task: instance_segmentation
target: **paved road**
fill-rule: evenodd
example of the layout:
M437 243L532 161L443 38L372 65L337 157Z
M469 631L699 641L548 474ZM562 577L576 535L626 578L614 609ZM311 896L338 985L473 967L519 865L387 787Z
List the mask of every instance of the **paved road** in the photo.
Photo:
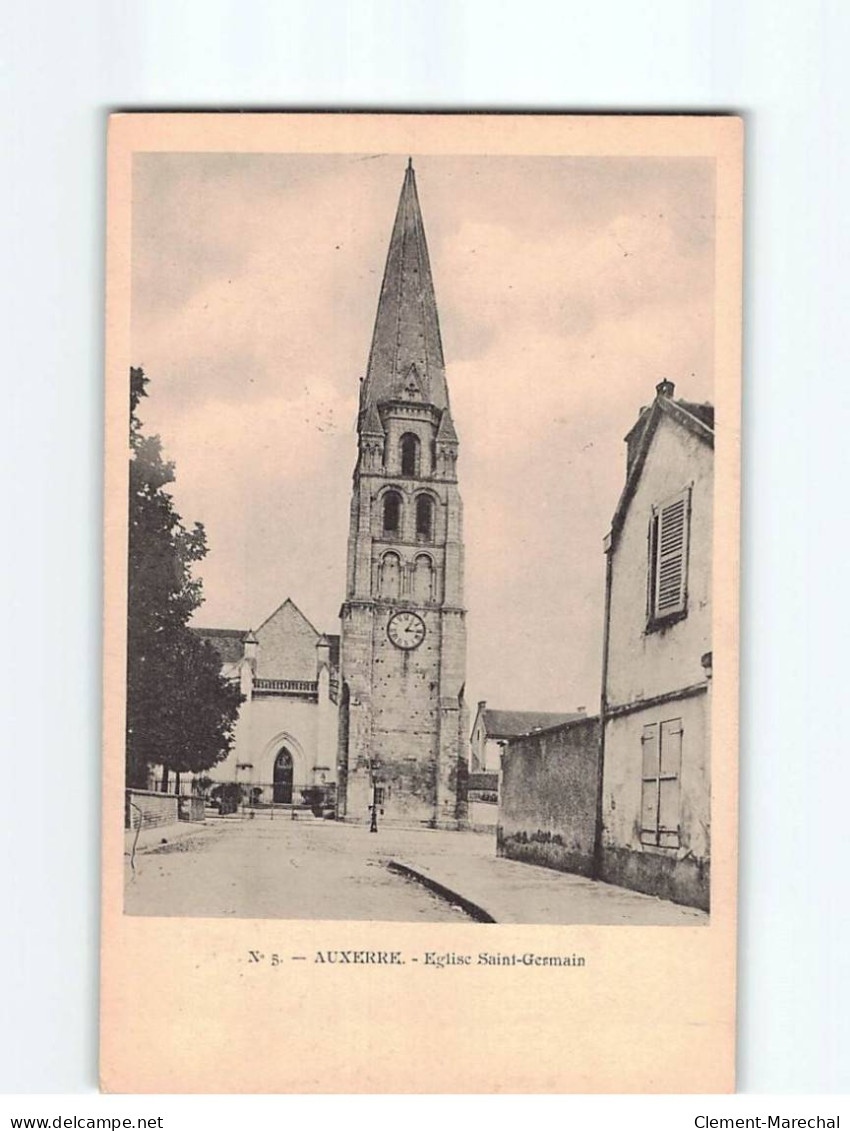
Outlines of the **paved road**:
M471 921L466 912L449 900L433 894L423 884L388 869L389 861L401 862L415 874L461 896L497 923L701 926L709 921L705 913L615 886L537 866L495 857L495 836L464 832L383 828L374 836L363 826L266 818L216 821L194 833L184 825L169 833L169 844L150 851L160 838L158 829L144 833L144 852L136 856L135 879L128 864L125 908L130 914L216 917L334 919L420 922Z
M251 821L222 821L136 857L135 877L127 862L126 913L141 915L174 915L206 917L340 919L415 922L471 922L463 910L436 896L420 884L389 871L385 865L393 853L393 834L388 831L373 835L365 827L262 819ZM446 834L424 832L411 834L419 839Z

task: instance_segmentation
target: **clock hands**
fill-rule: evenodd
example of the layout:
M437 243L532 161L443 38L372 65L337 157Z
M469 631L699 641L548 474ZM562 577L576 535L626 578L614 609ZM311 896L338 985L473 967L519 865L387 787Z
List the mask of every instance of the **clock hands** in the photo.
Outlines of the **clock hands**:
M407 650L417 647L424 639L426 631L424 623L416 613L403 611L395 614L388 623L387 630L391 641L398 647Z

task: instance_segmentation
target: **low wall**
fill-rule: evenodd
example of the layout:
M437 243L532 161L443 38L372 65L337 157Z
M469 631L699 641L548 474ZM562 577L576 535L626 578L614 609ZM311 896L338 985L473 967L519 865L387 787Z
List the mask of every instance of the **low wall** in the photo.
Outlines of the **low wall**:
M202 796L192 795L181 795L178 801L178 811L179 819L183 821L198 822L203 822L205 819L205 801Z
M679 858L635 851L625 847L609 847L603 848L601 878L606 882L706 911L710 911L710 864L708 860L701 861L690 858Z
M178 798L176 794L162 793L151 791L130 789L125 791L125 828L129 829L144 828L152 828L177 823L178 819Z
M483 801L470 799L468 806L468 823L470 828L485 830L495 830L498 823L499 806L494 802Z
M589 876L593 873L596 825L597 779L600 728L598 717L587 717L509 741L503 751L496 852L502 856L555 869Z

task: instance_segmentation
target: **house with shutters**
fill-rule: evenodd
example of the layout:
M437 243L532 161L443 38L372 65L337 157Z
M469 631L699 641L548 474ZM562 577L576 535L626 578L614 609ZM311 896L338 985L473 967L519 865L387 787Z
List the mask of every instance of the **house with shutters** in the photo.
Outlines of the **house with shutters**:
M676 399L673 382L661 381L652 404L642 409L627 437L626 481L605 544L606 576L596 874L603 880L708 910L710 882L710 758L712 657L711 620L714 418L713 406Z

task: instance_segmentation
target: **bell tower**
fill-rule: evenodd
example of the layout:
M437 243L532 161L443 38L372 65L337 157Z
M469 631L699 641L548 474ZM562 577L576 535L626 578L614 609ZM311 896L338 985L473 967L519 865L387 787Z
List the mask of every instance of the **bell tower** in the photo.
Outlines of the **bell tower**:
M462 506L457 481L458 440L451 414L435 295L413 168L409 160L390 241L366 375L361 384L357 425L358 457L353 476L345 599L341 611L341 670L338 775L339 816L353 820L369 820L369 806L376 800L382 821L450 827L465 819L464 773L467 714L464 702L466 647L463 572Z

